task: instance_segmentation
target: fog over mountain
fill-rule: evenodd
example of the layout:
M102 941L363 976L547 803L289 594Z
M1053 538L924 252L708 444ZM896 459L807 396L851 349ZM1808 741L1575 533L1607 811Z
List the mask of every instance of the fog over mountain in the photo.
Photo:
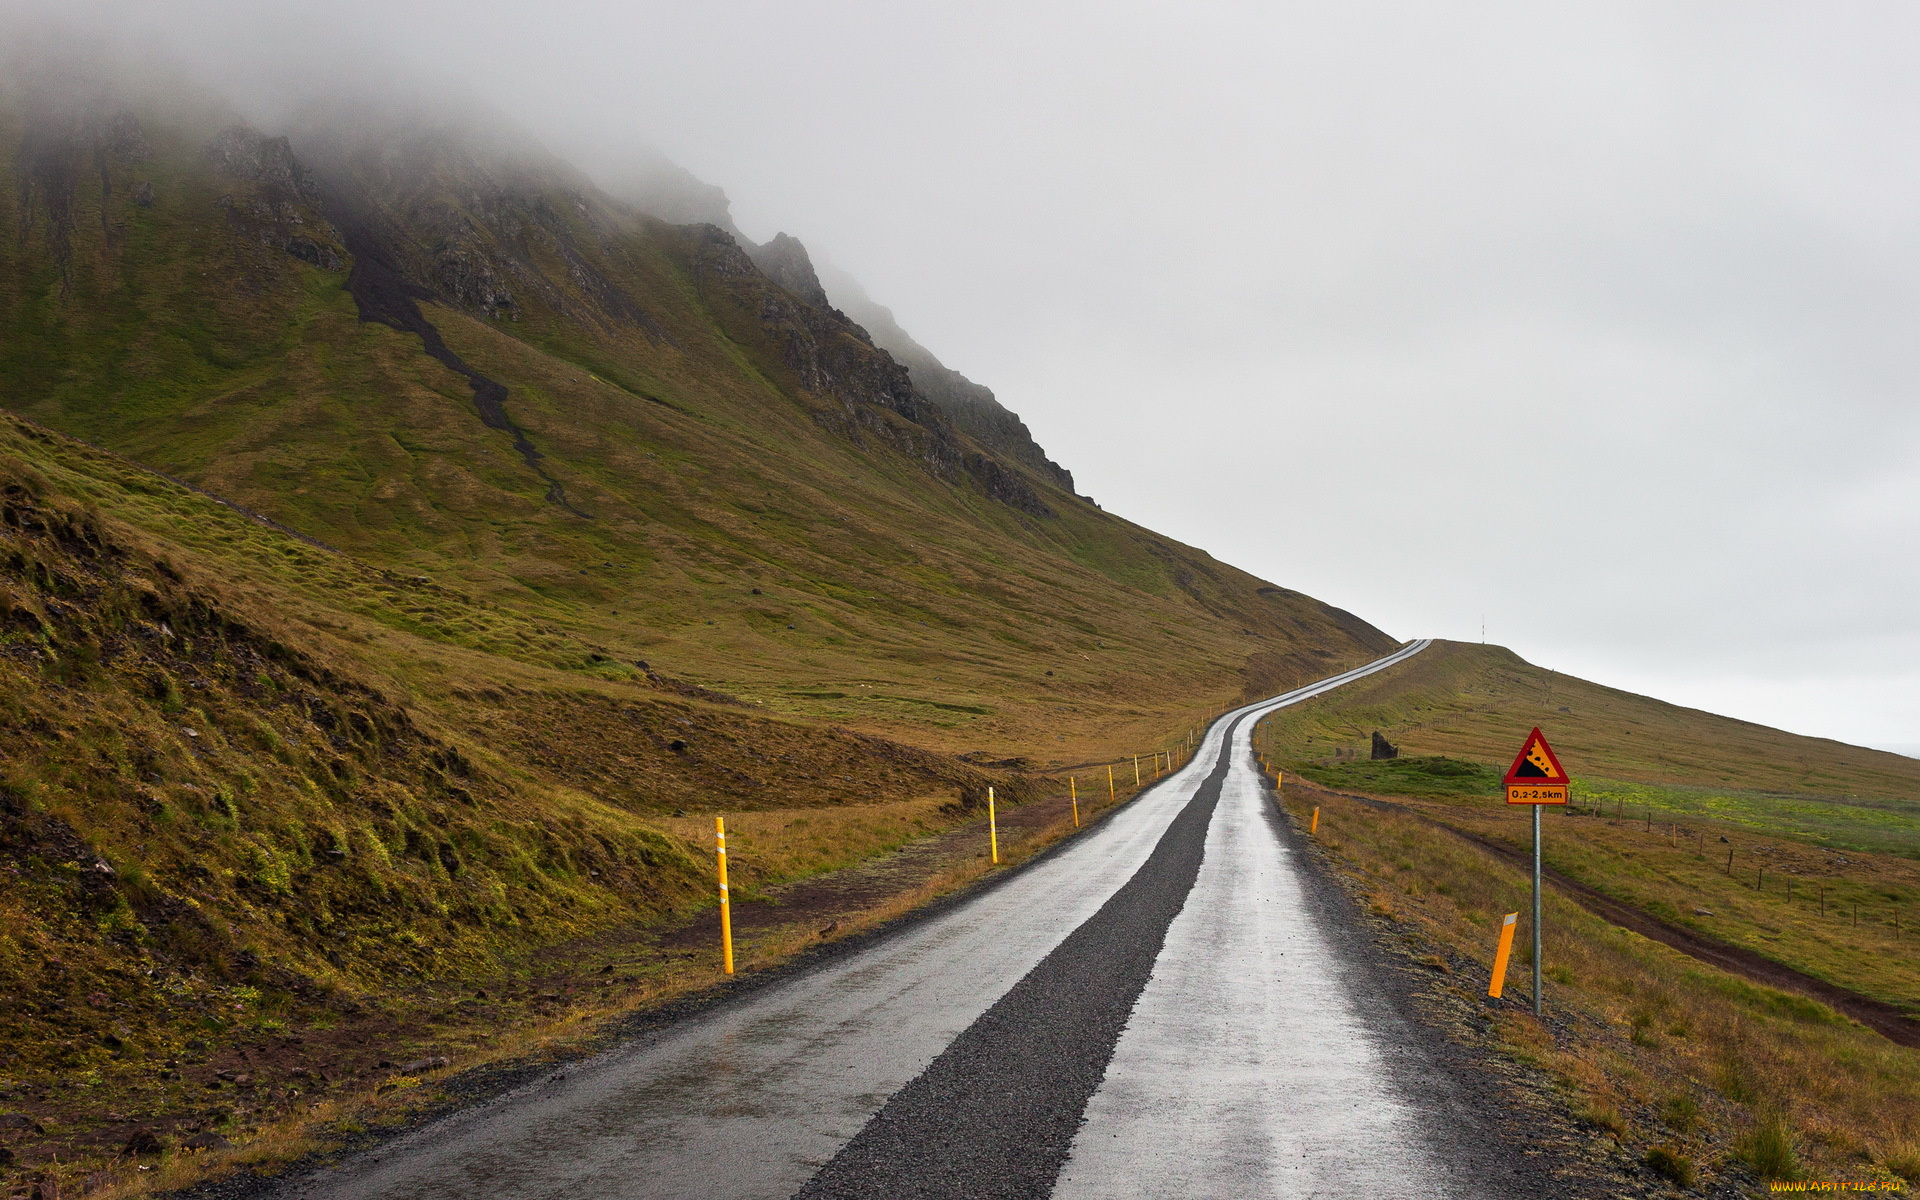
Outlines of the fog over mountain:
M229 0L43 4L6 4L7 49L46 59L32 32L49 16L116 41L119 53L206 83L265 129L288 128L317 100L489 110L617 194L674 221L720 221L756 247L797 239L829 298L907 365L922 391L959 411L986 390L1103 506L1361 614L1398 635L1486 636L1567 672L1799 731L1888 745L1920 740L1920 367L1911 333L1920 304L1920 170L1911 148L1920 119L1920 14L1886 2L1800 8L1724 3L1202 6L774 4L233 3Z

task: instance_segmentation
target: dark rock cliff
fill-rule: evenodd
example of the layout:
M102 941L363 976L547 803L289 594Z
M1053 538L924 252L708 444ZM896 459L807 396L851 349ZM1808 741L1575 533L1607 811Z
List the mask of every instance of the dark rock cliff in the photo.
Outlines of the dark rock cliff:
M985 447L1031 469L1055 485L1071 493L1075 485L1071 473L1050 458L1018 415L1001 405L991 390L946 366L900 326L889 309L874 302L856 280L842 272L828 270L825 278L826 293L874 342L907 368L917 389L946 412L960 429Z
M816 417L859 444L875 438L918 460L930 472L945 478L966 475L991 498L1037 518L1056 515L1035 486L1018 469L987 452L964 432L952 416L916 388L908 370L872 342L864 330L827 302L803 245L784 234L750 253L717 226L702 226L698 273L705 280L730 282L735 295L751 294L759 322L778 347L783 363L809 392L838 401L838 408L816 413Z

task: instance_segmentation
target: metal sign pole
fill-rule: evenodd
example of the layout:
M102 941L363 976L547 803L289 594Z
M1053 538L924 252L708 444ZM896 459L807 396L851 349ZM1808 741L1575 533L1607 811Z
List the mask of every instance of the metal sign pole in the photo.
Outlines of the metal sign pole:
M1542 990L1542 935L1541 930L1542 914L1541 871L1541 806L1536 804L1532 806L1533 856L1532 932L1533 1010L1536 1017L1543 1014Z
M1542 840L1540 807L1545 804L1569 805L1571 795L1571 780L1537 726L1532 731L1503 780L1508 804L1528 804L1532 809L1533 857L1532 897L1533 1012L1537 1016L1543 1015L1542 952Z

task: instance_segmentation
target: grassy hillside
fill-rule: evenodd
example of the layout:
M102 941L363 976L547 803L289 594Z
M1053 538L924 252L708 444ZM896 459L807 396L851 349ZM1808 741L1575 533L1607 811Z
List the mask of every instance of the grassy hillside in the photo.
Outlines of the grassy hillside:
M709 903L711 867L694 813L767 811L809 833L760 850L749 838L735 864L743 895L969 820L990 784L1015 805L1034 793L1027 778L897 742L762 712L663 674L619 663L554 627L318 547L116 457L17 420L0 418L0 1088L0 1101L49 1127L31 1162L112 1156L129 1107L148 1119L237 1134L295 1109L301 1088L226 1095L182 1083L177 1061L258 1052L262 1040L356 1021L377 1033L413 1007L416 988L524 973L534 953L611 931L656 929Z
M971 802L992 781L1018 798L1021 782L916 748L708 701L685 683L617 664L561 634L314 547L105 454L9 420L0 423L0 675L0 787L12 912L0 965L27 990L7 997L59 1025L86 1013L34 1004L35 986L86 990L75 958L91 947L106 961L149 954L205 979L271 978L375 988L399 976L493 964L500 954L620 920L656 917L704 897L705 866L648 818L690 808L734 810L930 797ZM552 656L557 667L497 659L461 643L494 639ZM411 696L417 681L436 680L451 700L437 709ZM194 526L198 545L172 541L151 531L174 521ZM43 957L62 947L63 975L47 977ZM332 611L313 600L325 588L337 599Z

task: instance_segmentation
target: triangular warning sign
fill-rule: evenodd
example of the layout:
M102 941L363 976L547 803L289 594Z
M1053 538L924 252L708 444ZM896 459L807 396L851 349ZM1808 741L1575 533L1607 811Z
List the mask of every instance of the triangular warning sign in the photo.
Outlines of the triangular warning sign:
M1506 784L1535 783L1566 784L1567 776L1540 730L1535 727L1503 780Z

